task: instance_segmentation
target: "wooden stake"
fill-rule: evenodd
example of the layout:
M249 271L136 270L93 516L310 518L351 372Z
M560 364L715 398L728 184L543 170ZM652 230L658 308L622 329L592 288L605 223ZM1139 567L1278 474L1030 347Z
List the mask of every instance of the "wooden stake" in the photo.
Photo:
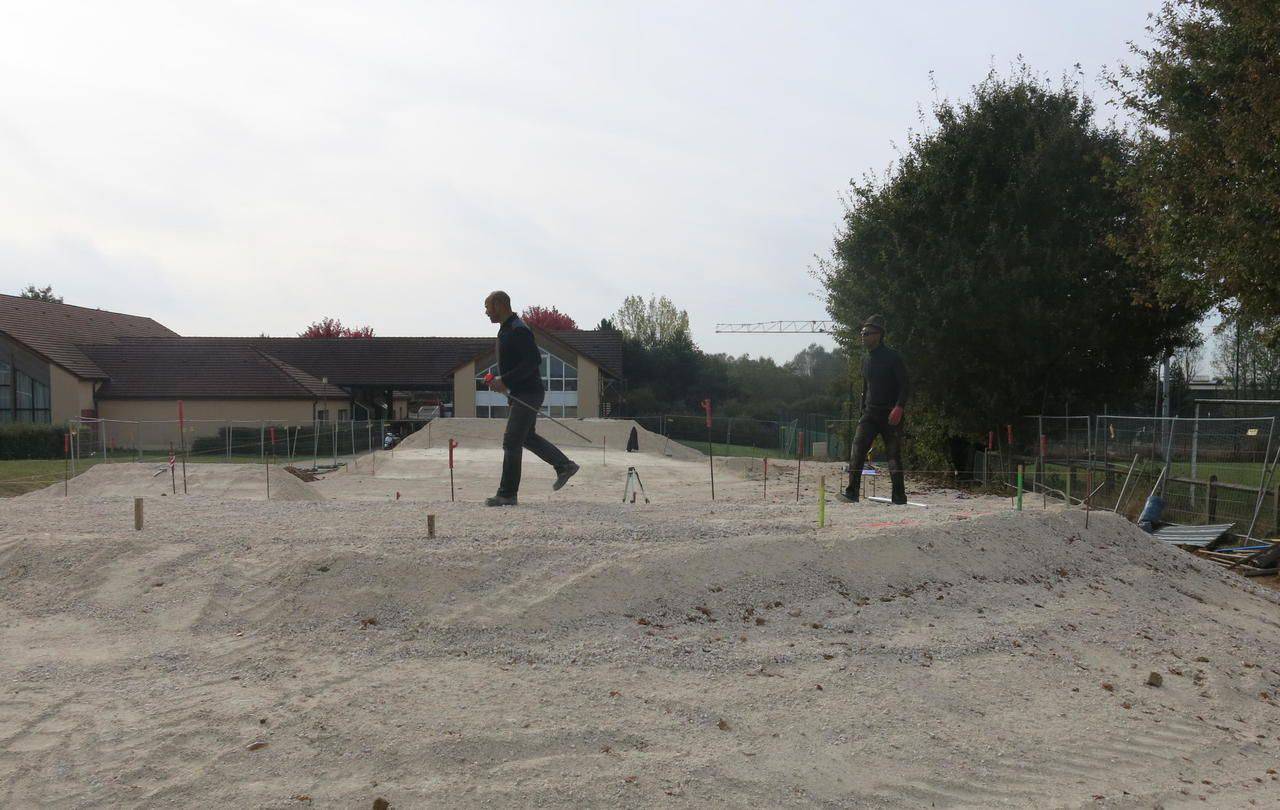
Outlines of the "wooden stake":
M428 537L433 539L436 535L436 529L435 520L436 516L432 514L427 515L428 529Z
M1024 475L1024 465L1020 464L1017 468L1016 504L1017 511L1023 511L1023 497Z
M825 508L826 504L825 489L825 476L819 476L819 482L818 505L818 527L822 529L825 525Z
M138 497L134 499L134 516L135 530L140 532L143 528L144 516L143 498Z

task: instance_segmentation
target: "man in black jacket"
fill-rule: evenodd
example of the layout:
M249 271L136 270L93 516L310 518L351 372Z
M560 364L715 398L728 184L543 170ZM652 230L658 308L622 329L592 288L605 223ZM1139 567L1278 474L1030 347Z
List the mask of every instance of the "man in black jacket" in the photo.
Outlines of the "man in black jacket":
M558 472L552 489L558 491L580 468L550 442L535 432L536 417L545 397L541 376L541 355L531 329L513 312L509 295L502 291L494 291L485 300L485 312L490 321L500 325L497 341L499 375L488 383L492 390L522 402L510 401L508 421L503 440L504 457L501 481L496 495L485 500L487 506L516 506L521 476L522 450L527 447Z
M877 435L883 437L892 483L892 504L907 503L901 459L902 422L909 391L907 373L901 354L883 344L885 330L882 316L873 315L862 324L860 332L863 344L868 351L862 367L863 386L862 399L863 408L851 449L850 478L842 499L851 502L858 502L861 478L867 455Z

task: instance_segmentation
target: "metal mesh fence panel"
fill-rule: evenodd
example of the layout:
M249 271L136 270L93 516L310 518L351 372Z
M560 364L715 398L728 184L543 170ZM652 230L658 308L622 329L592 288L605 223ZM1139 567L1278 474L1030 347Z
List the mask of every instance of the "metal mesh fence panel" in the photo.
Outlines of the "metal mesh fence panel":
M1100 416L1096 438L1101 449L1098 468L1102 478L1101 499L1121 513L1135 520L1149 496L1158 494L1165 502L1163 521L1185 524L1235 524L1236 531L1244 533L1253 525L1255 512L1260 513L1254 536L1259 529L1276 531L1278 517L1274 490L1267 486L1267 468L1275 438L1275 417L1231 418L1171 418Z
M712 417L710 430L704 415L661 415L632 418L637 424L667 440L678 442L704 453L708 452L708 441L713 453L718 456L777 457L788 454L777 422L743 417Z
M319 468L358 464L359 457L381 447L388 432L399 438L420 428L426 423L415 421L402 423L376 420L352 421L316 421L293 425L273 420L185 420L180 427L176 420L165 421L79 419L71 424L73 460L79 463L123 462L166 463L171 452L191 463L294 463Z

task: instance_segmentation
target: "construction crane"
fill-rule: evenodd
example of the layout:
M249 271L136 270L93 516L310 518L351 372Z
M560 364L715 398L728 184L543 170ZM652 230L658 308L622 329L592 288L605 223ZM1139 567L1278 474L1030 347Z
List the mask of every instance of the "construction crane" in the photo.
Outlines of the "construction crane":
M721 323L716 325L715 333L741 333L764 334L774 333L823 334L836 334L836 326L834 322L829 320L782 320L751 323Z

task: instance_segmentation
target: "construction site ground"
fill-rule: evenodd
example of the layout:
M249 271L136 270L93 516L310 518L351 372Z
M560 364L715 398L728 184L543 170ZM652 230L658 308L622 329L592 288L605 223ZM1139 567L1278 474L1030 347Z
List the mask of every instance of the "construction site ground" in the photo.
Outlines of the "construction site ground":
M1204 807L1276 806L1280 708L1280 594L1160 543L1111 513L1046 507L1037 495L1018 513L1008 500L911 485L912 506L830 501L818 529L817 476L839 488L839 466L803 463L797 502L795 461L770 461L767 495L759 459L717 460L713 502L708 458L640 430L641 453L623 453L630 426L574 420L591 444L545 428L583 468L562 492L551 492L552 470L528 453L518 508L484 508L501 468L500 422L444 419L390 451L359 457L309 483L277 467L258 465L203 465L188 474L187 495L156 465L101 464L64 485L0 501L0 807L369 807L380 797L395 807ZM628 466L639 472L651 502L622 503ZM144 527L134 530L134 497L144 498ZM457 439L452 493L448 468L448 439Z

